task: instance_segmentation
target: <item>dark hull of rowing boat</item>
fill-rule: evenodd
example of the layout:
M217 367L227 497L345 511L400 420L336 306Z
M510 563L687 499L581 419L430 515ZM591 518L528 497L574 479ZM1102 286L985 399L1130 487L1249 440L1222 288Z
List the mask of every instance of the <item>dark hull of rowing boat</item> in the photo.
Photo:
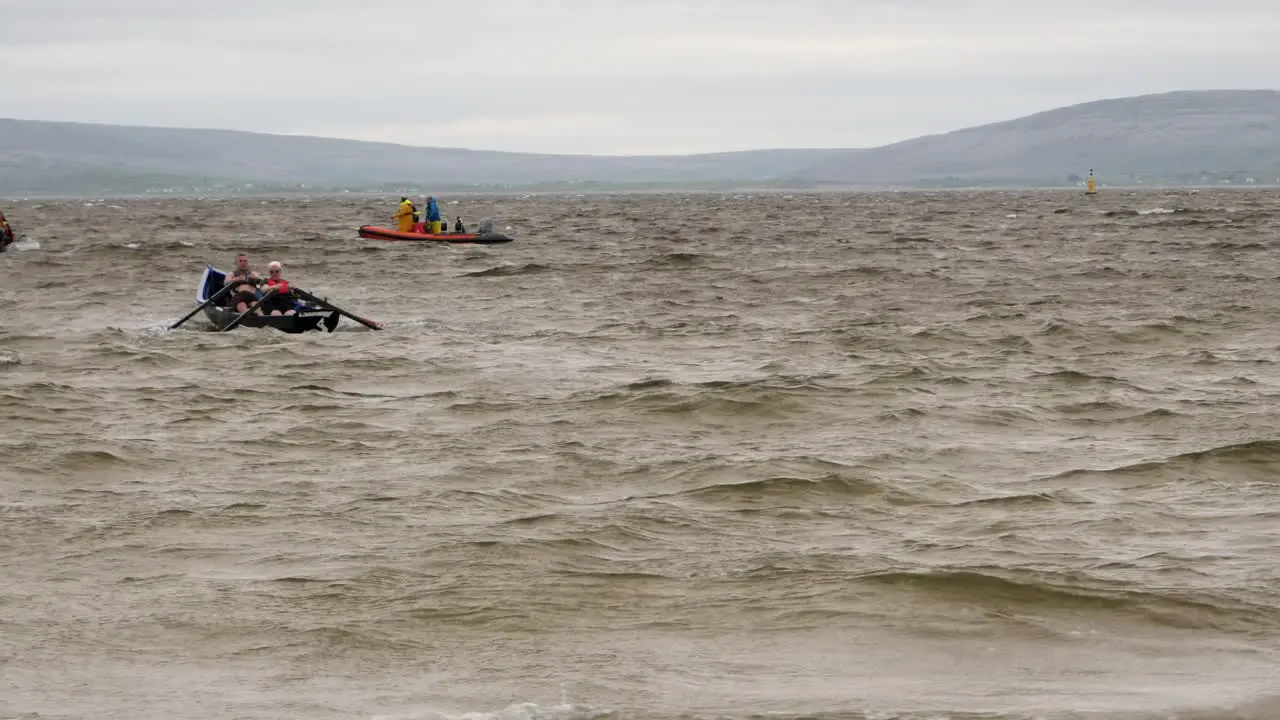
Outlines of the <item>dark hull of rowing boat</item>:
M264 315L248 314L236 327L262 328L266 327L293 334L320 330L322 325L331 332L339 319L339 314L335 312L326 314ZM204 308L204 314L219 331L231 323L240 313L222 307L211 306Z

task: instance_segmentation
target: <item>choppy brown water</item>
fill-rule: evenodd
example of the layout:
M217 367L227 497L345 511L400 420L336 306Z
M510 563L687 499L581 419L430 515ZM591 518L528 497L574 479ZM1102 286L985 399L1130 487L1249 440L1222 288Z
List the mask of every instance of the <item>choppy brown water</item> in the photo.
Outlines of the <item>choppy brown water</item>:
M513 245L426 247L356 239L355 226L384 219L395 199L20 202L4 206L24 242L0 257L0 718L750 718L1270 718L1280 716L1280 412L1279 198L1270 193L982 193L859 195L464 198L446 213L511 227ZM165 328L194 307L194 284L206 261L226 269L243 249L259 269L278 258L292 281L388 326L295 337L264 329L212 334L200 315L175 332Z

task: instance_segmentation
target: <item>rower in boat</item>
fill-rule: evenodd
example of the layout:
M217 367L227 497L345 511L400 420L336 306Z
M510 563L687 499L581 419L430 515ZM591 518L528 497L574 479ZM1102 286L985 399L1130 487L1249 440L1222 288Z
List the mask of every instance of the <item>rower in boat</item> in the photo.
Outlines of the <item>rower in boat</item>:
M4 248L13 243L15 239L13 230L4 215L0 210L0 248Z
M265 314L276 315L296 315L295 304L292 291L288 283L282 276L282 264L276 260L268 264L268 277L263 286L264 292L274 289L275 293L261 301L254 312L259 315Z
M250 268L248 256L242 253L237 256L234 272L225 279L224 284L233 284L237 285L230 291L232 296L227 306L234 308L242 313L248 310L251 304L259 299L258 287L262 282L261 277Z

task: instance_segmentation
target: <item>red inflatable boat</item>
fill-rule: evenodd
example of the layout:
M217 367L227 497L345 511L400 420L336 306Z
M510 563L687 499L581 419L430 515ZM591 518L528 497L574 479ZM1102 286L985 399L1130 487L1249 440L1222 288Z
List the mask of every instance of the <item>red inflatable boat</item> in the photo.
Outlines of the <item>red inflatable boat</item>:
M465 233L447 232L432 234L426 231L424 223L416 223L412 232L405 232L392 228L368 225L361 226L358 231L360 238L380 240L485 244L499 244L512 242L513 238L504 234L496 232Z

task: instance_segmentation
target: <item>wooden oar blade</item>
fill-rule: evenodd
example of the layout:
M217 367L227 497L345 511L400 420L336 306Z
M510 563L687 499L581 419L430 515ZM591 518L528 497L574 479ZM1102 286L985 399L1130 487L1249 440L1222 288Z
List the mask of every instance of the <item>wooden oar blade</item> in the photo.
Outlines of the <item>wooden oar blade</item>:
M338 307L304 290L295 287L294 290L299 296L316 304L339 313L348 318L374 330L382 330L381 324L353 314Z

